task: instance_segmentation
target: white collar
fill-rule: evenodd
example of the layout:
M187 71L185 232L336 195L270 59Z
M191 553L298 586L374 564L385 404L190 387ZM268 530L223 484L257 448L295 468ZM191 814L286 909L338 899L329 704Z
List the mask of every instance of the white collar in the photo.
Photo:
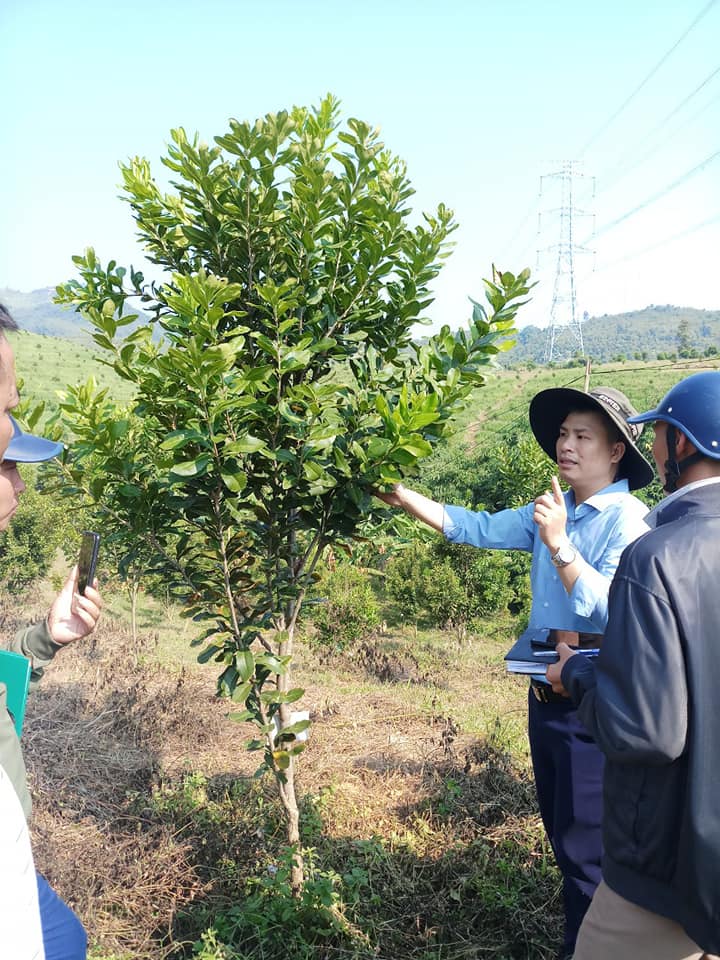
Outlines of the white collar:
M645 521L650 528L655 528L657 525L657 517L660 511L675 500L694 490L710 484L720 483L720 477L711 477L689 483L681 487L665 497L646 515Z

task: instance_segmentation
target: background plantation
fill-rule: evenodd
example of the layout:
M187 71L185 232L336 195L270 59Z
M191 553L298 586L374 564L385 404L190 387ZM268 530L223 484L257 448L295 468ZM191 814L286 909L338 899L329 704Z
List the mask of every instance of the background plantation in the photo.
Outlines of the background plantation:
M527 611L526 558L450 547L412 523L386 524L368 541L327 556L301 624L294 669L312 719L309 747L298 763L302 842L307 851L305 888L299 901L291 897L279 803L266 778L254 779L258 758L242 748L252 729L228 720L229 704L216 698L214 669L197 664L189 643L195 627L180 616L157 577L143 581L137 640L132 640L123 588L104 559L103 589L111 608L93 640L59 658L30 703L24 740L34 791L37 863L85 919L96 960L197 957L207 960L338 958L412 958L428 960L551 958L561 931L559 881L537 816L525 737L525 683L505 676L501 658ZM423 464L418 484L438 497L490 507L528 500L528 491L544 488L553 467L530 440L526 411L531 395L548 386L583 386L584 370L576 367L492 372L458 421L458 431ZM36 517L29 539L46 541L48 549L28 565L25 610L10 605L4 612L5 634L27 615L42 615L66 563L54 555L86 524L82 514L54 498L32 493L16 519L20 532ZM25 334L15 336L18 369L28 385L58 377L58 389L91 373L112 392L118 387L112 371L65 341ZM672 384L702 365L686 363L629 363L592 367L590 385L608 383L625 391L640 409L655 403ZM3 568L22 551L6 540ZM42 398L26 387L28 401Z
M8 336L15 354L19 380L24 384L21 390L23 399L29 400L31 407L40 402L46 403L48 413L57 409L59 391L63 391L68 384L83 383L93 376L100 386L108 387L114 397L120 402L126 402L131 397L128 388L108 365L102 362L97 351L89 341L83 342L28 332L21 330Z

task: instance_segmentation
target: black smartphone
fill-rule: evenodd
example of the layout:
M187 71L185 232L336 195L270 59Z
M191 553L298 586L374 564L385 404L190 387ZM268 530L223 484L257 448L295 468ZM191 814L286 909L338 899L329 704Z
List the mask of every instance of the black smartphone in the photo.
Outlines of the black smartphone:
M80 550L78 561L78 592L83 595L88 584L92 585L94 581L99 548L100 538L99 534L91 531L83 531Z

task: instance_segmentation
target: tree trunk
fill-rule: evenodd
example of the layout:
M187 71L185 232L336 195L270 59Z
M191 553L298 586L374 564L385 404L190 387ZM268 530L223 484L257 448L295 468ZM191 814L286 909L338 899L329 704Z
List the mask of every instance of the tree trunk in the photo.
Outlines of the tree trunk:
M299 821L299 813L294 784L294 768L295 758L291 756L289 769L285 771L285 782L279 781L279 791L285 812L288 843L294 851L291 872L291 887L294 896L299 896L304 883L304 866L302 850L300 844Z
M130 598L131 610L131 626L133 641L134 645L137 641L137 601L139 589L139 581L132 579L134 580L129 581L128 590Z
M291 887L294 895L298 896L304 884L304 866L302 852L300 845L299 820L299 812L294 781L295 757L291 755L289 768L284 771L284 780L278 776L280 796L285 813L288 844L294 849L293 864L291 871ZM280 643L280 656L292 655L295 624L295 618L292 613L287 618L286 638ZM286 692L292 688L290 666L285 674L278 677L278 689L282 692ZM291 705L281 703L279 712L281 727L290 725Z

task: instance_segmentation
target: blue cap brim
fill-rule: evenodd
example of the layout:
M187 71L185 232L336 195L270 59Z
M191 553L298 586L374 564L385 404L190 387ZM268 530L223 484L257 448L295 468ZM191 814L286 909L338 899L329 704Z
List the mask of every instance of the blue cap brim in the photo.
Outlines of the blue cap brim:
M628 417L628 423L634 424L650 422L660 418L660 411L656 409Z
M63 449L64 444L23 432L14 418L10 415L10 420L13 426L14 434L3 457L4 460L25 463L43 462L59 456Z

